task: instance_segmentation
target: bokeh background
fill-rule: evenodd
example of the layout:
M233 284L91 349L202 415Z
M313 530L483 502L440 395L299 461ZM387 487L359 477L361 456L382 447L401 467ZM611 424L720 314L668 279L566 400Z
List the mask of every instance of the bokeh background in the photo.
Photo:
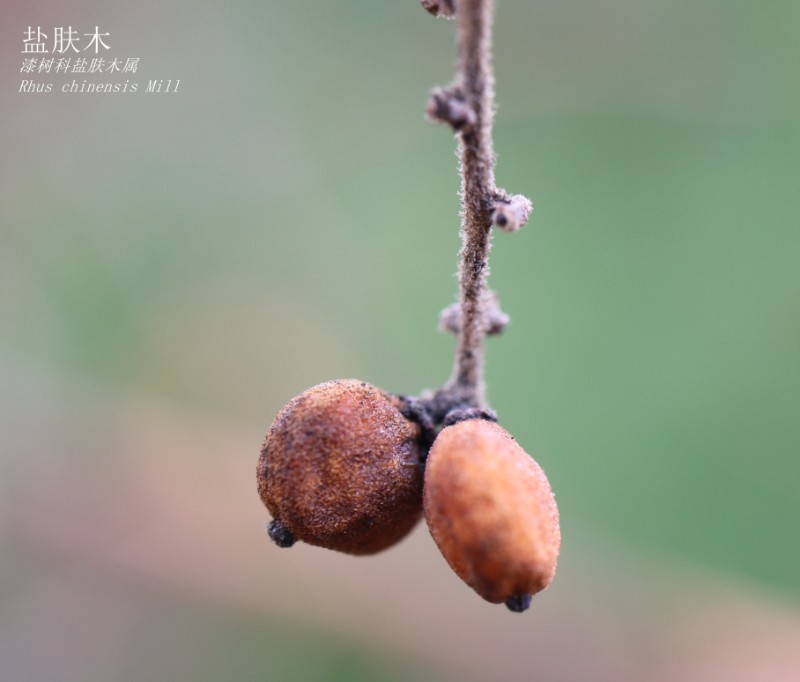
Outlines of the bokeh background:
M452 136L422 118L427 91L452 77L454 24L429 17L414 0L373 3L350 0L110 3L3 0L0 47L0 679L14 681L203 680L408 680L779 681L800 679L800 88L800 2L717 0L500 0L496 28L498 182L532 197L537 211L526 230L494 238L491 282L513 320L505 336L488 342L489 397L507 427L548 472L560 505L564 540L558 578L522 617L483 602L451 573L421 524L405 542L377 557L356 559L302 546L281 552L267 541L253 477L258 446L275 413L291 396L326 379L356 377L400 393L438 386L449 374L454 340L436 332L437 313L455 298L458 186ZM109 31L110 57L140 57L136 94L20 94L23 32L31 25ZM145 94L148 79L181 79L178 94ZM43 74L34 78L60 86L74 76Z

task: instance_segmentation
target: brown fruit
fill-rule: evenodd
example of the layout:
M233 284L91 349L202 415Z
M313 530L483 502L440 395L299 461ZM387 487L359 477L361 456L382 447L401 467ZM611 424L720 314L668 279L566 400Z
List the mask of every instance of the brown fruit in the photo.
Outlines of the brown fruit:
M264 440L257 469L259 495L273 517L270 534L279 546L290 546L296 538L310 544L353 554L368 554L380 551L397 542L409 532L421 517L422 469L419 443L420 427L400 414L400 400L375 387L357 380L340 380L317 385L291 400L276 417Z
M505 602L511 610L522 611L529 605L531 595L547 587L554 576L560 544L560 533L558 512L552 491L544 472L502 427L495 423L479 419L470 419L444 428L435 440L427 459L423 500L426 519L432 536L451 568L484 599L494 603Z

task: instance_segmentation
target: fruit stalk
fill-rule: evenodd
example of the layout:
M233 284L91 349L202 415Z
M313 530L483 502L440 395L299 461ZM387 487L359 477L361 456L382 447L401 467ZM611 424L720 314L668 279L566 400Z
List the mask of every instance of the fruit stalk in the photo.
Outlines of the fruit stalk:
M492 140L492 125L494 113L494 77L491 56L494 0L459 0L456 4L458 63L456 78L451 85L434 91L428 104L428 114L431 119L448 123L458 135L461 184L461 229L462 245L459 255L459 308L456 351L451 377L437 394L438 403L488 410L484 382L484 338L491 325L486 322L492 313L486 305L494 299L487 288L488 264L492 225L513 232L525 223L532 209L531 201L519 195L511 196L496 186L494 177L495 157Z
M491 29L494 1L490 0L462 0L457 4L458 40L458 69L457 82L474 119L460 130L459 149L461 184L461 224L462 246L460 253L460 287L459 302L461 313L453 373L446 387L471 406L482 408L486 407L483 373L484 358L483 293L486 288L491 234L492 197L494 186L494 154L491 134L494 104L494 81L491 62Z

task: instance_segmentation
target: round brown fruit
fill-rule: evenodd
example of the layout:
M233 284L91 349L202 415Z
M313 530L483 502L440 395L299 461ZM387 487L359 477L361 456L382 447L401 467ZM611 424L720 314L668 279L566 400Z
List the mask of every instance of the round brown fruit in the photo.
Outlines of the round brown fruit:
M376 553L397 542L410 532L421 516L423 473L419 440L421 427L402 416L400 400L369 384L356 380L339 380L312 387L290 401L279 413L265 437L257 469L259 495L274 519L270 526L270 536L281 546L291 546L295 539L314 545L357 555Z
M425 516L432 536L451 568L484 599L494 603L505 603L511 610L522 611L528 607L531 595L547 587L554 576L560 545L559 516L552 490L542 469L516 442L511 435L496 423L480 419L470 419L444 428L435 440L427 459L423 500Z

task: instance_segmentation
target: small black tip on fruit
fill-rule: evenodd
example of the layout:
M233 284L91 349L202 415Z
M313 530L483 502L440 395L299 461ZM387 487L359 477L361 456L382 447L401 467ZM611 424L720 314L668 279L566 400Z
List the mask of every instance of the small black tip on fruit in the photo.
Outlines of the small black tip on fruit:
M288 548L294 545L296 540L293 534L277 520L272 520L267 527L267 533L274 543L279 547L284 548Z
M506 600L505 604L510 611L518 613L521 613L525 611L530 607L532 599L532 595L528 594L523 594L519 595L515 595Z

